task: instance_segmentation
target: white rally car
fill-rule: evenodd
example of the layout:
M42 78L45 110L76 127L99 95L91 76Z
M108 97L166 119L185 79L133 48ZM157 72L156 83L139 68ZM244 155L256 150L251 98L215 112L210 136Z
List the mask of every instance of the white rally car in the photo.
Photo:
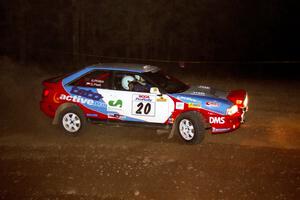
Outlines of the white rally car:
M69 135L77 135L84 127L87 121L99 122L100 123L137 124L143 126L162 126L172 128L172 133L178 133L185 142L189 143L198 143L202 141L204 137L205 128L211 128L213 133L219 133L228 132L237 129L244 120L245 114L248 108L248 96L246 91L241 89L227 92L206 86L189 86L167 74L161 71L158 67L146 65L134 64L97 64L70 74L49 79L43 82L44 87L42 99L40 103L41 110L47 115L53 118L53 124L59 124Z

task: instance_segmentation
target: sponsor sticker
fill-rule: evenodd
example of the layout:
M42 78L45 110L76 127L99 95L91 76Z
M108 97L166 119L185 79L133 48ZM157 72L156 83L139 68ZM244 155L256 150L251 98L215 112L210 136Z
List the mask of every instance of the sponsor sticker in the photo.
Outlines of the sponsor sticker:
M201 103L188 103L188 107L191 108L201 108Z
M196 102L198 101L192 98L183 96L183 97L178 98L183 101L192 102Z
M122 115L121 115L118 113L108 113L108 115L107 115L109 119L121 119L119 120L124 119L126 118L126 117Z
M166 102L167 100L167 99L161 96L162 97L159 97L155 100L158 102Z
M184 103L182 102L176 102L176 109L181 110L185 109L184 108Z
M97 101L103 98L101 94L94 92L90 90L81 89L75 86L71 89L70 93L76 95Z
M221 105L217 102L206 102L206 106L211 107L218 107Z
M89 117L97 117L99 115L97 114L89 113L85 114Z
M225 117L209 117L209 123L214 124L224 124L225 122Z
M134 95L134 100L136 101L151 102L152 102L153 98L150 98L150 95ZM151 97L153 97L152 95Z
M118 108L122 108L123 103L124 102L120 99L116 100L110 100L108 103L109 106L112 107Z

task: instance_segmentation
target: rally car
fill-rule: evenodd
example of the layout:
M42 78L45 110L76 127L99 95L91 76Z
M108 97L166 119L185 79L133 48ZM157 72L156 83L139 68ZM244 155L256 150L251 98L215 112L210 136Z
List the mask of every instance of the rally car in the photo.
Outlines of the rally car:
M149 126L148 125L170 127L172 133L177 133L185 142L193 144L199 143L203 140L206 129L210 129L212 133L220 133L233 131L238 128L245 118L245 114L248 109L248 96L246 91L241 89L227 92L206 86L201 85L195 86L190 86L165 73L157 67L148 65L132 64L96 64L98 65L89 66L70 74L53 78L43 81L44 88L40 105L41 110L47 115L53 118L53 124L58 124L69 134L74 136L79 134L85 126L87 121L91 122L112 124L116 123L121 124Z

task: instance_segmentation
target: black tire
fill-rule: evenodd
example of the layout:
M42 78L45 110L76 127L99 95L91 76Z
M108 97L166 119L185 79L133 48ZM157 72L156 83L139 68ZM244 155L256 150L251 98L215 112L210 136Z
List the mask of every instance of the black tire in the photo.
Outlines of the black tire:
M185 112L179 115L176 120L174 125L177 127L175 127L176 132L180 137L183 140L188 144L198 144L202 142L204 138L205 132L204 120L202 116L199 112L195 111L188 111L190 112Z
M64 130L66 134L72 136L76 136L80 134L85 127L86 125L86 118L80 108L76 107L68 107L61 111L59 115L59 123L60 127ZM72 121L67 121L70 120ZM69 123L69 127L68 125Z

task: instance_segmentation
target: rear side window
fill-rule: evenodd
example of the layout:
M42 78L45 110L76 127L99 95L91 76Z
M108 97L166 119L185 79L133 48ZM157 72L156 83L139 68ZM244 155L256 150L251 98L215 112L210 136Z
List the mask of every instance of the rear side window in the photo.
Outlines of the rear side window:
M111 83L112 73L108 71L96 70L87 74L72 82L70 85L74 86L87 87L97 88L110 89Z

